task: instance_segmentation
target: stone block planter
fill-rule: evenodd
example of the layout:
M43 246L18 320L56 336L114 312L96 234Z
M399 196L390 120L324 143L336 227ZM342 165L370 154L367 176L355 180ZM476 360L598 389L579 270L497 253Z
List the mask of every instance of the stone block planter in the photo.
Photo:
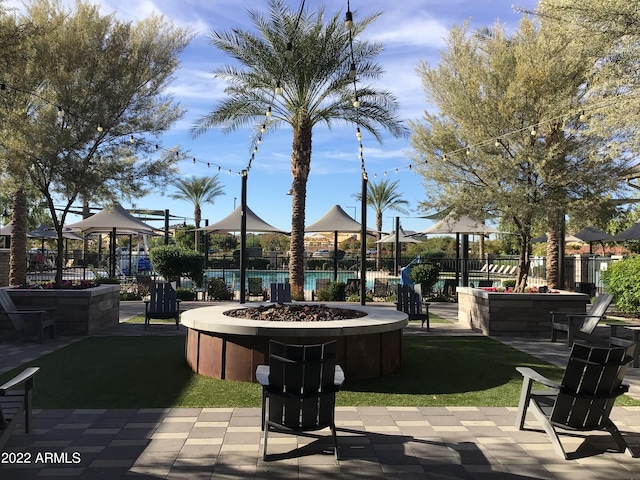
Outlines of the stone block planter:
M551 311L568 312L584 312L590 297L586 294L564 291L557 293L503 293L486 291L478 288L458 287L458 319L461 324L486 335L497 336L538 337L551 337Z
M34 309L39 307L56 308L56 333L65 336L81 336L90 335L119 323L120 284L106 284L95 287L81 290L49 289L7 289L17 308L24 307Z

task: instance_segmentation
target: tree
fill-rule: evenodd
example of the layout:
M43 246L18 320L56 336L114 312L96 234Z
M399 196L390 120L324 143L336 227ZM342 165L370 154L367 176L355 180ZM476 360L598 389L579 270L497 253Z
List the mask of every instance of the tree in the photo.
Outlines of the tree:
M377 240L380 240L383 223L383 212L390 209L404 214L408 213L404 206L410 203L402 198L402 194L398 192L399 186L398 180L392 181L389 179L382 179L379 183L371 182L367 182L367 205L374 209L376 217ZM378 248L376 254L376 268L380 270L381 258L381 249ZM359 200L361 200L361 193L354 195Z
M434 69L423 63L419 69L429 101L438 108L438 114L425 113L423 122L411 122L414 155L427 185L427 200L422 207L451 208L460 214L466 213L477 218L500 217L504 226L518 236L520 254L516 291L524 291L530 264L532 229L539 223L547 225L551 243L559 238L558 225L565 214L615 194L624 188L620 180L628 171L632 155L617 148L611 148L611 136L590 129L580 113L589 104L585 88L602 54L603 45L595 40L589 43L577 41L570 29L559 29L556 25L524 18L513 35L508 37L501 25L482 32L470 33L467 26L457 27L450 32L447 49L441 53L441 63ZM549 286L555 288L559 279L548 277Z
M239 66L226 66L215 71L215 77L227 81L226 98L211 112L200 120L194 129L196 135L220 125L226 133L248 125L255 125L252 147L257 145L263 134L285 124L293 128L291 163L292 178L292 209L291 254L289 268L292 295L299 299L303 291L304 279L304 229L307 179L310 172L312 133L314 127L323 124L330 128L335 122L356 125L372 134L376 140L381 141L381 127L398 136L405 134L405 129L396 116L397 101L391 93L362 83L379 77L383 69L373 60L383 48L381 44L359 39L361 32L377 18L379 14L361 19L351 33L345 28L337 15L326 19L322 5L315 14L291 11L282 0L270 0L268 17L252 9L248 13L258 34L236 28L225 32L213 32L211 42L215 47L231 56ZM352 62L356 66L357 74L359 108L354 107L354 80L348 76ZM350 52L350 38L353 38L353 57ZM276 86L279 94L274 96Z
M199 177L195 176L188 178L179 178L172 184L176 187L177 192L171 195L171 199L184 200L193 204L194 208L194 218L196 230L195 235L195 250L200 252L200 236L197 230L200 228L201 216L201 206L206 203L214 204L216 197L217 197L225 194L219 179L219 174L209 177Z
M6 88L3 115L6 121L0 124L0 146L7 159L6 170L12 177L30 183L45 199L58 235L56 283L61 285L63 254L62 228L71 205L78 199L111 199L136 197L159 185L174 173L174 166L181 157L174 152L163 151L158 159L155 144L143 136L157 137L182 116L183 110L164 92L178 66L178 56L191 39L189 33L153 16L136 23L117 21L113 15L100 16L99 6L78 2L74 11L67 11L56 1L34 0L28 7L23 22L31 24L34 32L24 43L25 68L9 68L5 74Z

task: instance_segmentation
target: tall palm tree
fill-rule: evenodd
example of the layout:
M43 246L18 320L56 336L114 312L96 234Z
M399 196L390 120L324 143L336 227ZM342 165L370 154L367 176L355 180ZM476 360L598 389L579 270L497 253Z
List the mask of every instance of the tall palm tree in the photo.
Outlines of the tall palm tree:
M176 187L177 192L171 195L172 199L189 201L194 207L194 218L196 229L200 228L201 217L201 206L206 203L213 204L216 197L225 194L217 173L211 177L199 177L195 176L177 179L172 185ZM196 251L200 252L200 234L196 230L195 235L195 247Z
M221 126L226 133L244 126L254 126L253 147L259 143L263 133L284 125L292 126L293 133L291 161L292 181L292 208L291 251L289 269L292 293L297 299L302 295L304 282L304 230L307 180L310 171L312 131L316 125L323 124L330 128L337 122L353 125L370 133L380 142L381 138L380 126L396 136L406 135L406 130L396 115L397 101L391 93L361 83L381 77L382 68L373 60L382 49L382 44L360 40L358 35L380 15L376 14L358 21L352 32L344 26L339 13L325 20L324 7L320 6L315 13L291 11L282 0L270 0L268 17L250 9L249 14L257 33L235 29L224 32L213 32L210 38L213 45L233 58L238 64L220 68L214 72L216 77L227 81L226 97L218 106L195 125L193 132L197 135L215 126ZM359 107L354 107L354 85L356 85ZM352 64L356 67L356 79L349 76Z
M376 216L376 221L377 239L380 240L383 220L383 212L389 209L405 214L409 212L404 207L404 205L409 205L409 202L401 198L402 194L398 192L399 185L398 180L392 181L389 179L382 179L379 183L371 182L367 183L367 205L374 209ZM381 262L381 250L377 248L376 257L376 268L379 269ZM362 198L359 192L355 197L359 200Z

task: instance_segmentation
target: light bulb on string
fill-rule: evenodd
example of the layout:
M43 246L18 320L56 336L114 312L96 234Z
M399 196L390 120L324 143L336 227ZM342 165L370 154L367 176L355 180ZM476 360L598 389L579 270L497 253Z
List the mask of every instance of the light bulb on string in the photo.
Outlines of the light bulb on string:
M129 142L133 144L135 141L134 137L135 136L131 135L130 136Z
M267 117L271 117L272 113L271 106L269 106L267 110L266 115Z
M358 97L356 96L354 97L353 106L354 108L358 108L360 107L360 103Z
M292 42L288 42L286 47L285 54L285 58L289 60L293 57Z
M530 131L531 136L536 136L537 134L537 130L534 128L536 127L532 128L531 133Z
M362 141L362 135L359 127L357 127L356 134L357 139L360 141Z
M282 94L282 90L281 83L282 82L278 81L275 89L275 93L276 95L280 95Z
M102 133L104 129L102 124L100 122L97 127L97 131L100 133Z
M582 122L584 122L587 118L585 114L584 109L579 116L579 120Z
M355 27L355 25L353 21L353 17L352 12L348 10L346 13L345 18L345 24L344 22L345 27L349 30L353 30Z
M348 78L351 80L355 79L356 75L356 67L355 63L352 62L350 66L350 69L348 74Z
M57 115L59 118L63 118L65 114L65 113L64 109L60 106L56 107L58 108Z
M263 135L266 131L266 124L263 124L261 128L261 132Z

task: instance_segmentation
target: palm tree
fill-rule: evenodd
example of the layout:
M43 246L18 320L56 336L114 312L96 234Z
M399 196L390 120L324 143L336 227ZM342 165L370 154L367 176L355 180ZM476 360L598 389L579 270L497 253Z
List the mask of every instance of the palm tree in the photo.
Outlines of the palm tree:
M374 209L376 216L376 221L377 239L380 240L383 220L383 211L390 209L405 214L409 212L404 208L404 205L409 205L409 202L401 198L402 194L397 191L399 186L398 180L392 181L389 179L382 179L379 183L369 182L367 186L367 205ZM376 268L379 269L381 262L381 250L377 248L376 257ZM359 192L355 197L359 200L362 198Z
M213 45L233 58L241 67L235 65L223 67L215 71L215 76L227 81L226 97L218 106L195 125L193 132L197 135L215 126L222 126L225 133L246 126L254 126L253 147L257 146L264 133L285 125L291 126L293 131L291 162L292 182L292 221L289 271L292 293L297 299L303 294L304 274L304 228L307 179L310 171L312 131L315 126L321 124L331 127L337 122L354 125L372 134L376 140L381 141L380 126L395 136L406 135L406 130L396 115L397 101L389 91L378 90L361 82L378 78L383 70L373 59L383 49L381 44L357 39L358 35L379 16L379 13L360 20L352 31L347 30L338 13L325 21L324 7L319 7L315 14L291 11L282 0L270 0L268 17L250 9L249 15L258 34L238 29L222 32L213 32L210 38ZM354 107L354 85L357 85L358 108ZM356 66L356 79L349 76L352 65Z
M218 174L211 177L194 177L177 179L173 184L176 188L177 192L171 195L172 199L189 201L194 207L194 218L196 229L200 228L201 216L201 206L206 203L213 204L216 197L225 194L221 185ZM195 250L200 252L200 234L196 230L195 237Z

